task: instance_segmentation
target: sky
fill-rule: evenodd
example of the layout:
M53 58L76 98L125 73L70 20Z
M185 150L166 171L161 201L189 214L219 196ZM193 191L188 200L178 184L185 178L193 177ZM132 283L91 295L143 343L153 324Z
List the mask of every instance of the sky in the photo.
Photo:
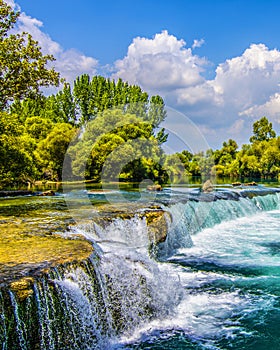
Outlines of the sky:
M38 41L44 53L51 53L56 57L55 67L70 83L80 74L86 73L92 76L98 74L115 79L121 78L132 84L137 84L151 95L157 94L163 97L167 106L173 111L167 118L169 130L187 142L195 127L199 130L203 142L215 149L221 147L222 142L231 138L237 141L239 145L249 142L252 131L252 123L265 115L272 123L275 130L280 133L280 2L276 0L186 0L150 1L106 0L102 1L88 0L73 1L59 0L38 1L22 0L6 0L10 4L19 6L21 14L16 30L21 31L26 30Z

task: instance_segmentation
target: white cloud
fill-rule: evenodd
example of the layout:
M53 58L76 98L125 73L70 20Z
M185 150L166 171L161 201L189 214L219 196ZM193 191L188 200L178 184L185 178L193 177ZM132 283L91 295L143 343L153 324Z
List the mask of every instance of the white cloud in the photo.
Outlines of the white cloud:
M178 40L175 36L171 35L166 31L162 31L161 33L157 34L151 39L140 37L135 38L128 48L127 55L122 60L118 60L115 64L116 72L113 76L115 78L119 77L133 84L139 84L145 89L149 91L167 91L190 86L194 86L203 82L204 78L200 75L206 64L206 60L193 54L191 48L185 48L186 43L182 40Z
M93 77L97 72L98 61L92 57L86 56L76 50L72 49L65 51L61 51L57 56L56 54L57 59L55 63L56 68L67 81L73 81L79 75L86 73Z
M245 121L242 119L237 119L230 127L228 130L229 135L230 134L237 135L241 133L244 127L244 125Z
M270 119L272 119L278 123L280 123L280 93L275 93L274 95L270 96L269 100L263 104L259 105L255 105L242 112L238 113L241 115L255 117L259 118L263 116L269 116Z
M205 42L204 39L200 39L200 40L195 39L193 42L192 47L192 49L198 48L202 46Z
M213 86L220 95L224 105L230 105L238 109L240 112L251 107L253 104L260 103L264 103L272 93L279 90L280 58L280 53L277 49L270 50L263 44L252 44L242 55L228 60L217 67L215 79L211 82Z
M280 90L279 86L280 78L280 52L276 49L270 50L263 44L253 44L240 55L240 56L227 60L219 65L216 70L216 74L213 80L204 80L202 83L178 89L166 95L166 100L171 99L176 102L178 108L199 124L208 126L220 131L221 135L227 133L238 134L243 135L245 140L245 130L249 130L249 123L265 115L270 119L280 122ZM241 122L240 116L249 116L248 121Z
M185 114L201 127L205 135L213 140L225 137L236 137L240 142L247 142L253 121L264 115L280 122L280 51L276 49L271 50L263 44L252 44L239 56L227 60L216 67L215 77L211 80L204 79L202 72L208 63L205 59L193 54L192 49L186 47L186 43L165 31L150 39L137 37L133 41L129 47L125 57L115 63L116 71L113 77L120 77L134 84L138 84L147 91L159 94L164 97L167 105L171 105ZM203 44L203 40L194 40L192 48L198 47ZM242 115L246 119L240 119Z
M51 54L55 56L60 54L63 50L59 44L51 39L50 36L42 31L43 25L43 23L37 19L29 16L22 12L19 18L17 25L17 31L20 32L27 32L31 34L34 39L38 41L41 47L44 54Z
M51 37L43 31L43 23L37 19L29 16L22 11L17 23L16 32L22 32L24 31L30 33L34 39L38 42L44 54L51 54L57 59L50 64L55 67L55 69L61 73L61 77L65 78L67 81L71 82L79 75L85 73L92 75L97 74L98 62L95 58L87 56L74 49L64 50L60 44L51 39ZM8 0L9 4L14 7L17 6L13 0Z

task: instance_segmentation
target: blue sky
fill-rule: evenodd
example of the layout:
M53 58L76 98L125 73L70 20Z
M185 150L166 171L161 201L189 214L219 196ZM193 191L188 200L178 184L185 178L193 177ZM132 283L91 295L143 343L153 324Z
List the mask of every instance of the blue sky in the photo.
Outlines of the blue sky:
M248 141L252 128L253 121L265 114L272 122L277 131L280 120L280 23L279 19L280 1L240 0L193 0L153 1L143 0L136 2L126 0L116 1L102 1L86 0L76 1L54 0L42 1L16 0L23 14L18 30L28 30L39 42L45 52L52 53L57 58L56 67L70 81L83 72L90 74L104 74L116 79L120 77L132 83L138 84L149 93L163 96L167 105L181 112L197 125L211 147L218 148L225 139L234 138L240 144ZM179 122L174 119L174 123L183 124Z
M151 37L157 33L166 30L180 39L184 39L187 44L192 44L194 39L205 39L205 44L198 53L205 56L212 62L216 64L223 62L225 59L239 55L252 43L265 43L269 48L280 47L280 23L279 19L280 7L280 1L240 0L191 0L155 1L148 0L134 1L129 0L107 1L83 0L79 2L75 1L57 0L40 1L18 0L17 2L27 14L40 20L44 23L44 29L53 39L61 44L65 49L76 48L88 55L95 57L103 64L111 63L125 55L129 44L137 36Z

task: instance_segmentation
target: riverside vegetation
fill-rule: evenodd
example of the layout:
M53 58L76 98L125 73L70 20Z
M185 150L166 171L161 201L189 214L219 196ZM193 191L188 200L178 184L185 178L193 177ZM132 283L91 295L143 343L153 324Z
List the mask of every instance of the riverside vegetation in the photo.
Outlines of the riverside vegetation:
M120 79L116 81L100 76L89 77L86 73L77 77L72 87L64 79L62 88L55 94L44 96L40 91L40 87L59 86L59 74L52 68L47 68L54 59L51 55L43 55L41 49L28 33L10 34L20 13L14 11L4 1L0 0L0 67L0 187L17 186L39 180L61 181L63 164L67 148L81 126L90 125L85 136L83 147L89 147L87 141L95 139L87 153L87 159L82 159L82 163L87 165L84 170L84 178L99 182L103 165L109 155L119 146L126 144L117 155L120 160L129 150L129 141L135 139L149 140L149 152L153 157L135 153L138 158L127 163L115 177L130 181L140 181L145 178L161 183L189 176L215 175L219 177L232 177L277 178L280 170L280 139L265 116L253 124L253 135L250 139L250 143L238 147L237 143L231 139L223 143L221 149L192 154L187 150L171 155L165 155L160 146L167 141L168 135L160 125L166 117L164 101L160 96L150 96L138 86L129 84ZM81 175L81 163L73 162L73 180ZM79 157L83 153L74 142L68 155L74 154ZM129 120L129 124L123 125L122 120Z

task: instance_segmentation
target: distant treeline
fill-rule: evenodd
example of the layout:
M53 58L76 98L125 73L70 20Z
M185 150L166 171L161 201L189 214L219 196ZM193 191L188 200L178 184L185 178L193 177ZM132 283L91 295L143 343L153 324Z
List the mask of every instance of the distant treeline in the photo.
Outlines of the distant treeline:
M187 150L171 155L166 155L160 146L169 138L164 129L160 129L160 124L166 117L164 102L160 95L151 97L138 86L127 84L121 80L115 81L97 75L91 79L88 75L82 75L76 79L72 90L69 84L65 83L63 89L56 94L47 97L39 95L35 98L26 98L21 101L15 100L7 110L0 113L0 179L2 187L45 179L48 180L61 181L63 165L67 149L67 157L72 158L71 181L83 178L99 182L105 176L106 180L141 181L146 178L161 183L173 181L184 181L187 176L213 176L238 178L242 177L265 178L277 178L280 170L280 137L276 136L271 124L265 116L253 124L253 133L249 144L243 145L239 150L237 143L231 139L223 143L221 149L192 154ZM132 143L133 140L148 140L149 144L143 146L143 142ZM104 174L104 165L110 157L110 164L106 166L106 174Z
M205 152L195 154L185 151L176 154L184 165L186 174L193 176L205 176L230 177L234 179L241 178L259 178L267 179L278 178L280 171L280 137L278 137L272 127L272 123L268 121L267 117L263 117L253 124L253 134L250 139L250 143L242 145L240 150L235 140L230 139L224 142L221 149L215 150L210 149ZM173 154L167 159L171 164L174 159Z

